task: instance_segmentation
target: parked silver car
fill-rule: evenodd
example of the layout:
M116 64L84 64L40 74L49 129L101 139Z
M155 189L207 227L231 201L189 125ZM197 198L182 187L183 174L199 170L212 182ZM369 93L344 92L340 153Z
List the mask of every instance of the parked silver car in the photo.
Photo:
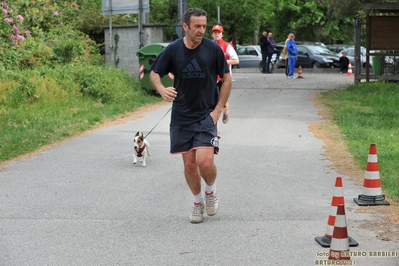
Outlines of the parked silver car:
M259 45L249 45L245 46L239 46L236 51L239 59L239 62L238 66L234 66L234 67L241 68L258 68L262 73L262 56L261 49ZM272 61L269 67L270 71L273 71L274 67L274 63L276 59L276 54L273 54Z
M285 59L286 59L283 53L284 46L284 42L281 42L276 44L276 49L279 50L279 54L277 58L276 59L275 67L278 68L285 68Z
M343 50L338 53L337 52L337 56L341 57L343 52L346 52L348 58L353 68L355 67L355 49L354 47L350 47ZM361 47L360 52L362 67L365 68L366 66L366 49L365 47ZM372 67L373 58L374 57L370 56L369 60L369 66Z
M326 47L330 50L335 53L338 53L343 50L349 48L353 47L355 45L345 44L329 44L331 45L326 45Z

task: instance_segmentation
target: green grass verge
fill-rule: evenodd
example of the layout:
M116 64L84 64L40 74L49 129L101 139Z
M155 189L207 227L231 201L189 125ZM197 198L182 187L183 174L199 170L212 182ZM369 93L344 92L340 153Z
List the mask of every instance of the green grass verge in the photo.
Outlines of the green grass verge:
M358 85L354 85L345 90L324 92L321 99L322 103L329 108L331 116L340 129L350 152L354 157L356 162L360 168L365 170L369 151L370 144L376 144L379 164L380 176L383 190L386 195L396 201L399 201L399 176L397 164L399 160L399 84L382 82L375 83L362 83Z

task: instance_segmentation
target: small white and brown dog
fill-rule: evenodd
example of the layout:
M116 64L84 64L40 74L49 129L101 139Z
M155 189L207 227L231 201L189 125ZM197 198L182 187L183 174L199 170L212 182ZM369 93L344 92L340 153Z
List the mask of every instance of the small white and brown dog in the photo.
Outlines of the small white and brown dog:
M149 148L149 144L147 140L145 140L143 133L137 132L134 139L134 145L133 160L133 164L135 164L137 163L137 159L140 158L140 162L142 162L142 166L145 167L146 165L146 160L148 156L152 156L151 155Z

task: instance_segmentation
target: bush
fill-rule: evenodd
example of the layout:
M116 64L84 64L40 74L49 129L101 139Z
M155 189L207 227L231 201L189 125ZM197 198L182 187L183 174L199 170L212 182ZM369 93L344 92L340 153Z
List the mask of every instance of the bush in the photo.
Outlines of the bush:
M115 68L107 66L98 67L90 65L77 66L69 65L64 68L64 71L70 73L73 79L78 85L82 96L93 98L103 103L116 103L128 95L133 88L137 86L139 87L137 79L132 79L127 72L122 72Z
M8 109L21 107L21 105L48 102L63 99L67 97L86 97L101 103L117 103L127 97L132 97L132 90L136 93L142 93L136 88L140 88L140 84L136 78L131 78L127 72L122 72L115 68L107 66L79 65L70 64L61 66L56 69L45 66L23 71L7 71L0 74L1 83L0 90L0 104L5 107L0 113Z
M1 2L0 25L0 40L2 44L0 47L0 71L15 69L22 70L46 65L54 67L58 65L73 63L76 64L88 64L99 65L104 64L104 59L100 52L99 46L86 34L79 30L83 20L78 18L79 12L79 6L75 3L65 3L62 7L57 5L56 1L45 0L33 2L18 0L13 2L13 7L6 2Z
M52 48L53 53L52 58L52 65L63 64L67 64L72 62L75 64L80 64L87 65L85 64L99 65L104 64L105 60L100 54L100 51L97 44L89 38L89 36L79 31L70 29L64 26L60 26L51 30L47 35L46 40L47 46Z

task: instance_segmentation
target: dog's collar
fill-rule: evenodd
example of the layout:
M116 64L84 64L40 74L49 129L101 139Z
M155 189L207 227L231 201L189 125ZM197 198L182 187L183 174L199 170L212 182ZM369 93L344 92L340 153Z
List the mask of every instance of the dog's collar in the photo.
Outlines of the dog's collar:
M146 147L145 143L141 148L137 150L137 157L142 157L142 153Z

